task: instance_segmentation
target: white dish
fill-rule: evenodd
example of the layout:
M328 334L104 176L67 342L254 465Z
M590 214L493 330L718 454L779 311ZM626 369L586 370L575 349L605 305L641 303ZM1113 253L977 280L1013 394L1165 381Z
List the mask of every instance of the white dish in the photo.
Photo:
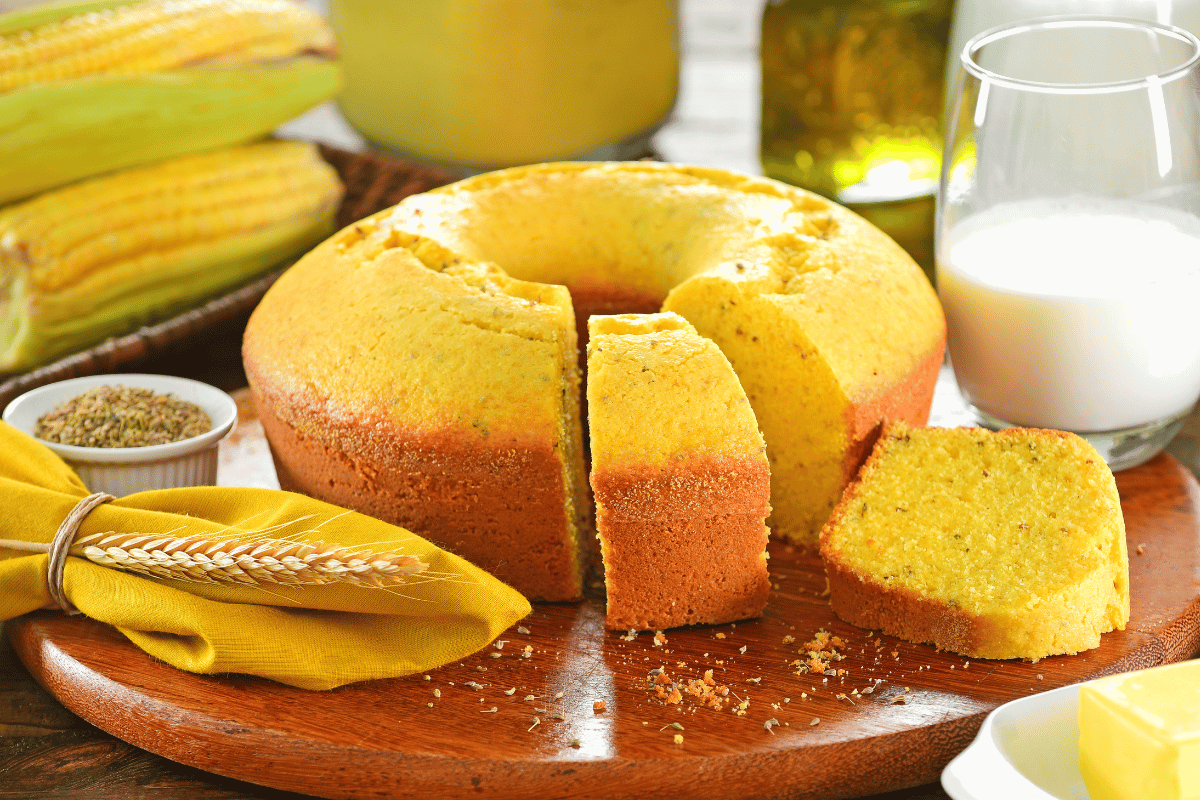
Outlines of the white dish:
M941 776L942 788L955 800L1091 800L1078 767L1078 707L1079 683L1013 701L999 707L988 715L971 745L947 765Z
M108 493L119 497L142 490L217 484L218 442L231 431L237 422L237 405L228 394L207 384L185 378L143 374L119 374L90 376L65 380L34 389L13 400L4 410L3 421L32 436L38 418L58 405L94 387L103 385L137 387L168 394L199 405L212 419L213 429L201 435L173 443L130 448L102 448L67 445L39 440L68 463L91 491Z

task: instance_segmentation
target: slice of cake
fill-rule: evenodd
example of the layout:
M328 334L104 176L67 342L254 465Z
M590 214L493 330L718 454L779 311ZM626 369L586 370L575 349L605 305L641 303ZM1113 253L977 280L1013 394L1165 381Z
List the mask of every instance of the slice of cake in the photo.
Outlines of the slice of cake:
M1100 633L1124 628L1129 616L1128 558L1120 503L1113 476L1095 449L1076 435L1047 430L915 429L897 423L886 428L855 482L850 485L821 534L821 552L829 580L831 606L839 617L855 625L973 657L1038 659L1053 654L1074 653L1099 646Z
M764 521L769 512L770 478L764 443L745 393L724 354L680 316L668 314L593 316L589 324L587 387L592 461L591 474L607 591L607 627L614 629L659 629L691 624L728 622L761 614L770 593L765 550L768 534Z

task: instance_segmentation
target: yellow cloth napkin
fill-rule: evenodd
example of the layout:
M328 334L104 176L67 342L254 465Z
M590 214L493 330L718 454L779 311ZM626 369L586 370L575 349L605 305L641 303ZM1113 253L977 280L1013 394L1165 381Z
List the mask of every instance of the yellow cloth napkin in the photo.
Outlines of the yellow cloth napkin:
M397 587L369 588L344 583L297 587L271 586L267 588L207 584L147 577L68 557L63 582L65 597L87 616L112 625L150 655L192 673L249 673L307 689L327 689L352 682L411 674L454 661L480 649L532 610L524 597L489 574L401 528L300 495L264 489L199 487L142 492L98 506L83 521L77 538L105 532L259 538L265 536L392 550L419 557L429 567ZM9 425L0 422L0 538L49 543L63 520L89 491L71 469L48 448ZM0 548L0 622L45 607L55 607L47 587L47 556Z

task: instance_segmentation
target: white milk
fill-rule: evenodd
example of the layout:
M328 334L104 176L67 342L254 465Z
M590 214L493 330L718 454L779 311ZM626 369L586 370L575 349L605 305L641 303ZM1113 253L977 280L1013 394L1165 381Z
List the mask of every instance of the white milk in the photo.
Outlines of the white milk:
M1003 421L1089 433L1127 429L1183 412L1200 397L1200 219L1183 211L1127 201L1073 198L1005 203L971 217L951 230L939 249L938 286L947 317L950 355L960 385L976 406Z

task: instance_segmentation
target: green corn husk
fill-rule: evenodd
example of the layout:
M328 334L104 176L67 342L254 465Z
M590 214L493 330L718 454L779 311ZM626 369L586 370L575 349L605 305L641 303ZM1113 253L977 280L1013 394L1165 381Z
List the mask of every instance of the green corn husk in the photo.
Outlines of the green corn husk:
M83 20L77 26L94 39L102 35L113 14L132 8L162 7L168 23L174 20L172 7L155 0L131 3L92 0L54 7L35 8L0 16L0 65L0 204L97 174L260 138L284 123L337 94L342 84L340 67L332 56L332 39L322 23L311 36L256 50L242 36L244 4L230 3L227 12L217 0L192 0L193 5L213 5L207 12L229 29L230 49L224 53L213 45L223 34L213 34L203 50L187 54L187 34L194 36L196 23L179 33L182 63L161 70L141 52L122 62L123 39L99 42L108 46L106 62L89 75L66 71L63 79L42 75L20 82L17 72L40 65L37 57L20 58L21 37L62 21ZM259 29L278 11L279 3L258 12ZM56 58L67 59L76 54L55 52ZM165 53L173 42L169 39L159 47ZM205 16L204 31L214 27ZM16 65L5 67L5 58Z

